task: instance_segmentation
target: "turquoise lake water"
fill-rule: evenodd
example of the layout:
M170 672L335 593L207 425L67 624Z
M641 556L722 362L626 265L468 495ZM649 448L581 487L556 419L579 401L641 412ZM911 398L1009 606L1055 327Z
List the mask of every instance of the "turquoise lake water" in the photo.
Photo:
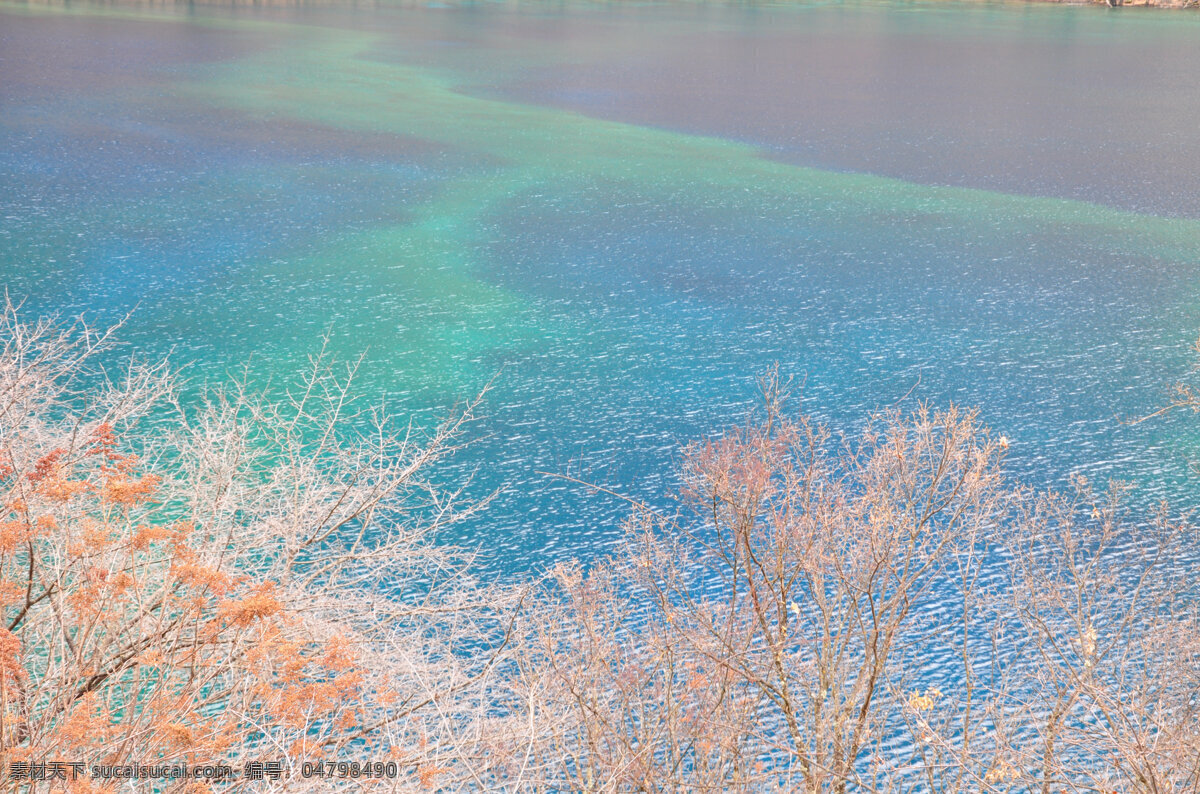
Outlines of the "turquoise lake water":
M430 413L493 382L476 443L457 459L462 472L477 469L477 492L506 488L487 513L455 539L481 548L492 570L530 570L567 555L593 556L611 547L627 506L540 472L571 474L667 506L680 446L740 420L755 398L755 378L773 363L803 384L801 407L850 432L869 410L904 398L979 406L985 421L1010 438L1013 476L1037 487L1060 485L1071 472L1134 480L1141 502L1167 497L1184 509L1196 505L1197 419L1185 415L1133 426L1120 421L1158 407L1169 383L1187 373L1200 313L1200 16L1026 4L797 3L790 4L487 3L286 8L0 3L0 283L33 314L90 312L111 320L133 311L124 338L134 350L171 355L198 379L218 376L248 359L261 377L291 374L331 327L335 349L349 356L368 350L361 391L388 394L397 410Z

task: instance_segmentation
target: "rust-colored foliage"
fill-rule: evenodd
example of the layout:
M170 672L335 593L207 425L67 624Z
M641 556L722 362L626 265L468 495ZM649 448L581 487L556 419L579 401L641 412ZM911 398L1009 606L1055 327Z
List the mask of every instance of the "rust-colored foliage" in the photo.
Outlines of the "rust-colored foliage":
M379 424L365 430L347 430L348 382L319 357L298 390L305 398L278 406L238 390L213 393L191 414L172 402L173 376L159 365L132 368L115 391L77 389L77 382L97 378L91 362L109 339L82 326L25 325L11 304L0 307L0 762L154 763L283 760L295 789L300 759L334 759L350 748L358 759L401 749L404 779L420 782L441 751L418 712L473 679L464 666L446 665L409 637L429 631L457 560L425 543L424 532L458 517L457 507L419 479L424 469L452 448L470 410L426 434ZM411 489L433 498L428 524L421 509L410 510L407 522L375 531L374 516ZM465 636L488 637L461 617L484 614L479 602L465 610L461 590L453 590L457 626L442 650ZM407 577L439 583L422 591L416 608L389 597L387 590ZM151 411L171 413L172 428L165 431L160 414L152 431L143 425ZM80 779L72 790L105 790L106 782Z
M5 708L0 750L18 751L23 758L105 758L120 746L141 760L220 757L233 738L243 740L274 722L301 733L315 720L337 720L337 731L361 727L350 716L360 680L352 651L340 636L325 642L307 635L287 616L275 581L244 574L204 546L208 538L189 518L167 522L144 510L159 498L160 477L140 471L136 457L119 452L119 436L103 423L91 435L96 443L77 454L60 447L37 458L22 482L18 480L0 527L0 567L7 627L0 627L0 688ZM239 722L247 714L231 709L213 711L207 706L243 691L254 692L260 702L254 726Z

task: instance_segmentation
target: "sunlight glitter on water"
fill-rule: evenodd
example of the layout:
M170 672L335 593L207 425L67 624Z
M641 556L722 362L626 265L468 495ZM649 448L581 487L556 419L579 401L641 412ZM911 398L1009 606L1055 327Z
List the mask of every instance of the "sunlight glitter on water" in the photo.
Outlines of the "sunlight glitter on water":
M252 355L263 373L288 374L332 324L335 348L348 356L370 348L362 390L393 394L399 407L425 412L469 395L495 378L479 443L460 456L461 471L477 469L479 490L507 489L460 541L484 547L495 570L531 570L560 557L601 553L618 537L626 506L540 473L572 473L667 507L680 446L738 421L754 398L754 378L774 362L803 384L801 406L850 431L867 411L903 397L980 406L985 421L1010 438L1013 473L1037 487L1061 483L1073 471L1135 478L1143 496L1195 504L1186 466L1195 435L1185 420L1130 427L1119 419L1148 411L1188 366L1187 345L1200 327L1200 175L1163 164L1200 150L1197 97L1172 76L1200 68L1194 28L1133 18L1115 39L1112 19L1092 9L878 5L794 8L582 7L215 10L191 16L73 6L70 13L1 8L0 280L33 311L96 312L114 318L136 307L126 339L144 353L173 351L197 373L218 375ZM1131 85L1123 66L1162 63L1163 81ZM1073 97L1057 72L1108 76Z

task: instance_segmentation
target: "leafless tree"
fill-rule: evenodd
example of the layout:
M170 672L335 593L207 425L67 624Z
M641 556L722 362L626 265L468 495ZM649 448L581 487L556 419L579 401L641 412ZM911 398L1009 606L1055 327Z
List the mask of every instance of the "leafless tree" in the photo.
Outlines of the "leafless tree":
M163 363L135 363L117 372L104 368L115 335L83 324L26 323L10 302L0 312L0 762L66 760L89 764L283 760L292 774L307 760L394 760L401 777L417 783L451 782L477 775L459 741L474 741L469 732L489 670L505 640L505 615L516 595L476 586L467 573L468 557L430 541L438 529L468 516L482 504L436 486L428 473L461 443L476 406L470 403L431 429L391 424L386 412L360 407L349 388L355 365L340 366L322 352L286 395L271 400L242 383L203 391L187 410L175 397L177 383Z

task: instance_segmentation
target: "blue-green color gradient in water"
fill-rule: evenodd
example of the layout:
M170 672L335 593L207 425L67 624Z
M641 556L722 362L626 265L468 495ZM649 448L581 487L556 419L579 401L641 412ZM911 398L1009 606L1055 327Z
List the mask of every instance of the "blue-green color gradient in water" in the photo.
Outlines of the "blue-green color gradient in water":
M571 473L663 505L682 444L738 421L754 399L754 378L774 362L803 382L803 407L848 431L870 410L902 398L980 406L985 421L1010 438L1013 470L1034 486L1058 485L1070 472L1134 479L1144 501L1167 496L1185 508L1196 502L1186 463L1197 451L1189 416L1130 426L1118 420L1150 411L1189 364L1187 345L1200 326L1200 91L1200 20L1181 14L1115 14L1092 8L894 3L762 5L472 4L302 9L0 5L0 280L31 312L133 314L124 337L138 351L173 354L200 376L218 375L253 355L257 372L279 379L301 365L327 327L346 356L370 349L362 390L390 394L397 410L428 411L470 395L495 377L480 441L458 458L463 469L479 468L479 493L503 484L504 495L458 539L482 547L493 570L525 570L567 555L594 556L615 540L626 505L538 472Z

